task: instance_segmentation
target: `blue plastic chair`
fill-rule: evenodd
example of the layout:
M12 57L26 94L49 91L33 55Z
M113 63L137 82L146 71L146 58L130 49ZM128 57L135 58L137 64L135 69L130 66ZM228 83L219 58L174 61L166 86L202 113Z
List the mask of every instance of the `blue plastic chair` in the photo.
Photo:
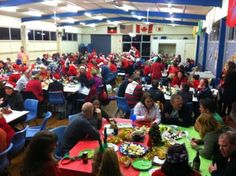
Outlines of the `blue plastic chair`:
M116 114L121 110L123 112L127 114L130 114L131 110L127 103L126 98L124 97L120 97L116 96L117 104L117 109L118 107Z
M15 133L11 141L13 145L13 146L10 152L9 153L10 157L13 157L20 153L23 148L24 148L26 139L25 136L26 138L26 130L30 127L27 125L24 129Z
M58 112L58 108L61 104L61 106L64 105L64 117L66 114L66 103L64 95L62 91L49 91L48 94L48 100L49 104L53 106L54 108L55 106L54 110L55 108L54 112Z
M45 116L41 125L39 126L29 127L26 131L26 140L27 140L31 139L34 135L40 131L44 130L46 129L46 125L49 118L51 118L52 114L52 113L48 111Z
M61 144L63 139L65 128L66 130L66 126L60 126L55 128L54 128L50 130L50 131L54 132L57 136L58 137L57 146L55 150L55 156L59 161L63 156L63 155L61 151Z
M70 122L74 120L74 119L78 117L79 113L75 114L73 114L68 116L69 123Z
M24 106L25 110L29 111L29 113L27 115L25 122L27 122L27 123L32 120L35 120L37 118L38 104L39 101L35 99L26 99L24 102ZM36 121L35 121L37 125L38 125Z
M7 171L7 167L8 167L10 162L9 161L8 156L8 152L12 149L13 145L12 143L11 143L6 150L0 153L0 175L2 172L3 174L6 169Z

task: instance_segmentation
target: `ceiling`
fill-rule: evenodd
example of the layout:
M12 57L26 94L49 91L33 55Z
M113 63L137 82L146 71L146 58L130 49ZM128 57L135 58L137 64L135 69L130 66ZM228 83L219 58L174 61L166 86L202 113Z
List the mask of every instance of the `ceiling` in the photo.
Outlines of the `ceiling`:
M207 13L214 7L221 7L222 3L222 0L0 0L0 15L4 15L22 18L22 22L33 21L37 20L55 23L59 26L83 26L108 25L120 23L141 22L168 24L174 24L195 26L199 20L205 20Z

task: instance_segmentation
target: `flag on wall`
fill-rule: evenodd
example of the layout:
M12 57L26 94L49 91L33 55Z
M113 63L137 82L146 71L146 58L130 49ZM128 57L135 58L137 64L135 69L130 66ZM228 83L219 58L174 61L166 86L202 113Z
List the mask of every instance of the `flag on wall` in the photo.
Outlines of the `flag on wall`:
M162 32L163 30L163 26L157 26L156 29L157 32Z
M107 27L107 33L110 34L116 34L117 32L117 27Z
M139 25L140 24L136 25L136 33L152 33L153 29L153 24L143 24Z
M132 34L133 30L133 25L132 24L130 25L122 25L121 23L120 28L120 33L130 33L131 32Z
M227 19L226 23L228 26L232 28L232 27L236 26L236 0L229 0L228 9Z
M202 32L202 27L203 23L204 22L200 21L199 20L198 25L197 35L201 36Z

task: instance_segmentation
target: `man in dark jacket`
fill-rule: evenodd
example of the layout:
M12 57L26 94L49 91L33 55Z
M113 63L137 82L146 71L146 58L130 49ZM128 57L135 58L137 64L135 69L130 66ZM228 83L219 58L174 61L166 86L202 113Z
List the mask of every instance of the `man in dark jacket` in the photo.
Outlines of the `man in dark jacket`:
M63 92L63 84L58 81L59 79L60 81L60 75L58 74L54 74L53 77L54 82L53 80L53 82L49 84L48 89L48 91L59 91Z
M199 91L197 93L197 97L199 100L203 98L213 98L213 95L209 86L209 82L208 79L202 79L200 80Z
M171 96L171 98L170 103L166 103L162 117L161 122L164 124L171 124L180 126L187 127L192 125L192 120L191 113L189 109L183 102L183 100L182 98L179 94L175 94Z
M158 80L156 79L155 78L152 82L152 86L148 91L152 96L155 102L160 101L164 106L165 102L164 93L158 88L159 86Z
M76 118L69 124L65 130L62 143L62 153L64 153L64 154L70 151L75 145L75 144L81 140L87 139L87 138L91 139L98 140L100 139L100 135L98 131L95 126L94 126L90 123L90 119L93 118L94 108L92 103L88 102L86 103L84 103L82 107L82 111L78 116L78 118Z
M217 158L219 159L212 162L215 164L210 165L209 168L209 172L210 172L212 176L234 176L236 173L236 133L232 131L227 131L219 136L219 140L218 141L219 147L221 154L222 158Z

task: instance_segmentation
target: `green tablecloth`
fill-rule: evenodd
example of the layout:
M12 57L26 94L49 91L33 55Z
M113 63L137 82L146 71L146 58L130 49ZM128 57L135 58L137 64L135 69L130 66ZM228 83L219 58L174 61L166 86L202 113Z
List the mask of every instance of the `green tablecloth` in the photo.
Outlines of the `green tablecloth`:
M184 138L180 140L178 140L178 142L183 143L185 143L186 147L188 151L189 157L189 161L191 164L196 154L196 152L195 150L191 148L190 141L190 139L194 137L199 139L200 138L198 132L195 131L193 127L188 128L178 127L179 130L183 131L187 131L189 136ZM202 157L200 157L201 161L200 171L202 176L210 176L209 171L208 173L208 168L211 163L211 160L208 160ZM140 175L138 176L150 176L150 172L148 171L144 172L140 172ZM155 166L152 167L155 168Z

